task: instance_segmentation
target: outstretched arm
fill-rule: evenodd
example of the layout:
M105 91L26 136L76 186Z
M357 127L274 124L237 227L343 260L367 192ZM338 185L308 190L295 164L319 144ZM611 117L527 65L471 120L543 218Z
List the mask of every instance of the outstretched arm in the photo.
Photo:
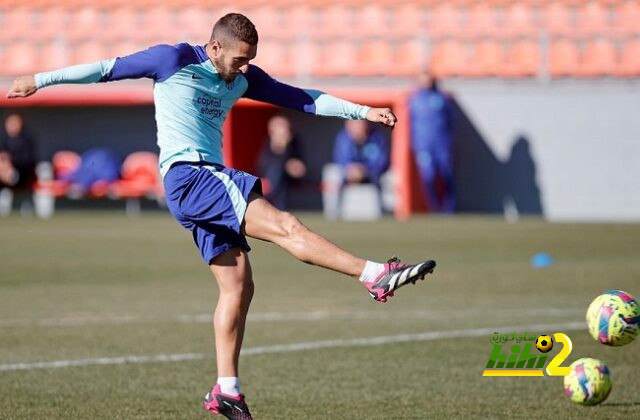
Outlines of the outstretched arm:
M339 117L347 119L364 119L393 127L398 120L389 108L373 108L353 103L330 95L318 90L302 89L285 84L274 79L257 66L250 65L246 75L249 85L244 97L284 107L318 115Z
M130 55L113 59L99 61L94 63L77 65L63 68L55 71L39 73L34 76L21 76L16 79L7 95L8 98L26 97L47 86L58 84L80 84L104 82L126 79L134 79L146 77L158 81L166 79L179 67L182 61L190 59L189 54L194 54L187 44L179 44L175 46L167 45L158 45Z

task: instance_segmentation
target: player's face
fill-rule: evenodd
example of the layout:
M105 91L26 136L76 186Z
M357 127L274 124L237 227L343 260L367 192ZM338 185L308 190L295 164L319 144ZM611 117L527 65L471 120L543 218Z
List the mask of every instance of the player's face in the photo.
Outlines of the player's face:
M255 58L257 51L257 45L252 45L240 40L226 40L222 42L213 41L213 54L212 61L222 79L228 82L232 82L240 73L245 72L250 61Z

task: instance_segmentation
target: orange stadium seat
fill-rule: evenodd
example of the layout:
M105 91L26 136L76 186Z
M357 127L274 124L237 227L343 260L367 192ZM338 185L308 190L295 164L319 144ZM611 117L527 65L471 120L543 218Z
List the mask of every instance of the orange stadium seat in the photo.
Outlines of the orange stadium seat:
M477 42L473 45L473 49L469 63L464 73L465 75L475 77L483 77L500 75L506 73L506 59L503 46L499 40L488 39Z
M625 77L636 76L640 76L640 39L633 39L624 43L621 49L617 68L616 69L616 75Z
M213 26L213 19L211 10L192 6L181 8L177 10L176 30L174 32L177 38L176 42L181 42L204 43L209 40Z
M318 34L311 34L315 38L323 39L346 38L353 38L353 26L354 18L352 8L346 5L338 3L327 3L329 4L318 9L320 13L319 18Z
M103 42L94 39L88 39L75 44L72 48L72 55L71 64L75 64L90 63L110 58L110 53Z
M415 2L403 2L399 4L389 8L386 12L391 15L390 23L390 35L394 37L414 37L418 34L425 31L424 8L419 4Z
M383 5L375 3L371 3L359 7L354 10L355 18L354 26L356 36L364 39L374 37L389 37L389 17L385 7Z
M7 8L4 12L4 16L1 22L2 28L0 31L0 42L13 42L18 39L27 39L35 26L35 22L32 9L28 7Z
M514 77L528 77L538 75L540 68L540 47L539 42L529 39L525 39L514 42L509 49L507 56L507 66L505 76Z
M284 8L282 12L283 26L291 38L296 38L307 35L311 35L317 28L317 17L314 9L304 3L297 3L288 7Z
M396 45L394 49L394 57L389 72L389 76L404 77L414 77L419 74L420 71L428 65L428 57L426 53L426 49L424 43L417 39L409 39Z
M501 27L498 26L497 17L497 11L494 6L486 2L478 2L466 9L466 18L464 26L464 32L474 37L491 35L501 32Z
M445 2L431 7L427 11L427 23L426 28L429 33L436 37L458 35L462 25L461 18L461 12L459 8L455 3L449 2Z
M68 27L68 23L70 19L70 15L67 10L59 6L52 6L41 10L40 19L37 30L38 37L42 39L51 40L60 40L60 38L66 39L65 35ZM103 34L97 34L101 36Z
M119 40L136 38L141 33L138 29L140 26L139 13L137 9L127 6L123 6L110 10L106 18L107 22L106 23L107 27L104 35L106 39L115 40Z
M525 3L517 2L512 2L507 8L504 13L504 22L501 29L509 36L531 36L537 32L537 28L535 12L533 6Z
M277 39L265 39L260 41L258 48L258 54L253 63L262 68L268 73L276 77L283 77L288 78L294 76L297 70L296 63L292 58L290 49L288 44L281 40Z
M152 7L148 7L140 16L140 31L139 38L143 40L150 45L165 43L174 44L180 42L177 34L179 31L175 20L176 11L165 6L159 5Z
M35 44L29 41L20 40L9 44L5 44L3 61L1 65L2 73L6 75L13 76L33 73L37 68L38 54Z
M43 43L39 56L40 58L38 62L38 71L48 71L64 67L71 64L71 53L68 42L54 39Z
M353 74L357 76L387 76L392 63L393 52L389 42L378 39L377 40L365 41L360 47L358 51L357 59Z
M576 22L578 31L583 34L605 34L609 31L611 27L610 23L608 5L598 0L592 0L580 5L579 9L578 9Z
M290 34L286 27L284 26L282 10L278 7L266 4L253 8L247 11L247 15L255 25L260 37L269 38L271 39L276 38L282 39L287 38Z
M633 39L624 43L621 49L618 64L615 73L616 75L625 77L640 76L640 39Z
M429 63L431 70L436 77L451 76L459 76L464 74L467 66L467 58L466 45L461 41L453 39L437 42L434 46L430 56Z
M579 75L593 77L610 75L614 75L617 64L617 55L615 47L610 41L602 38L587 43L583 51Z
M635 35L640 34L640 1L634 0L627 0L629 1L624 1L618 4L615 10L614 26L616 31L624 35Z
M350 76L354 71L354 66L357 65L356 61L357 51L356 47L352 41L346 40L328 41L322 45L319 59L314 62L312 71L313 75L322 77L341 76Z
M96 7L86 6L70 13L66 33L67 38L73 42L83 40L89 37L94 37L105 33L107 29L104 21L104 17Z
M541 11L541 20L542 28L550 32L554 35L561 35L573 33L574 29L574 16L573 11L570 5L560 0L555 0L542 6Z
M567 39L558 39L551 42L549 53L549 72L551 76L556 77L571 76L579 73L580 61L580 54L579 49L576 43Z

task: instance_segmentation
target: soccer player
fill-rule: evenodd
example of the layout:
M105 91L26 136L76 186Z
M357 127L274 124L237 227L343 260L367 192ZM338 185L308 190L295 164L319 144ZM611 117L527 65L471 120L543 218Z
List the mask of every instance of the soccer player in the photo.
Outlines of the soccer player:
M422 278L436 266L433 260L411 265L402 264L394 257L384 264L358 258L311 231L290 213L278 210L262 196L258 177L222 166L222 125L228 112L238 99L245 97L313 114L351 119L364 119L393 127L397 120L390 109L369 107L338 99L320 91L296 88L276 81L261 69L248 63L257 55L258 34L250 19L240 14L231 13L224 16L215 23L210 41L205 45L158 45L131 55L17 78L8 93L9 98L26 97L47 86L64 83L93 83L146 77L154 80L154 100L160 152L160 166L169 210L179 223L191 232L196 245L219 285L219 298L214 315L217 373L217 382L204 398L204 408L232 419L252 419L238 380L238 362L247 314L254 290L252 271L247 254L250 249L245 236L275 243L303 262L333 270L360 280L375 300L385 302L399 287Z

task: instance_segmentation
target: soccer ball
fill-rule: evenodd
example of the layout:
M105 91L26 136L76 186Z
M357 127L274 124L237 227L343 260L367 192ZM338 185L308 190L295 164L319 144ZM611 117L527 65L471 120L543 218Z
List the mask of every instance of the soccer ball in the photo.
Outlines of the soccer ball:
M552 349L553 345L553 341L551 337L547 335L541 335L537 338L536 343L536 347L540 352L545 353L549 352Z
M581 358L570 365L571 371L569 375L564 377L564 386L565 394L574 402L583 405L596 405L606 400L612 388L609 369L602 361L590 358Z
M587 311L586 318L590 335L596 340L604 344L614 346L622 346L634 340L640 329L640 306L636 300L628 293L618 290L610 290L594 299Z

